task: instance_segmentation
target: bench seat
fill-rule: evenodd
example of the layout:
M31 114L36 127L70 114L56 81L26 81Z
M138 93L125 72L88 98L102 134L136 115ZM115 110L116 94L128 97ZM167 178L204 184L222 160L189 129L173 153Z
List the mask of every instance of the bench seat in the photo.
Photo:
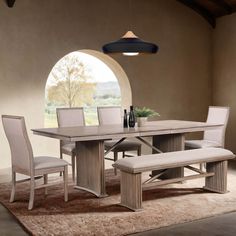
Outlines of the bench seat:
M227 193L227 161L234 158L235 156L231 151L221 148L205 148L203 149L197 149L180 151L157 154L138 156L140 157L132 157L116 161L113 166L121 171L121 205L122 205L136 211L142 209L142 189L143 185L141 176L142 172L171 169L171 168L182 167L187 167L192 170L198 172L198 175L186 176L187 177L169 179L161 182L170 183L178 182L182 180L192 179L201 177L205 177L205 184L204 188L208 190L220 193ZM200 164L202 163L206 163L206 172L205 172L189 166L193 164ZM156 184L160 185L160 181L157 181L153 176L149 184L153 186Z
M170 152L158 154L146 155L139 156L130 158L120 159L112 165L115 167L126 172L133 173L138 173L147 171L167 169L172 168L179 167L183 167L189 165L201 163L212 162L226 160L234 158L234 156L232 152L228 150L221 148L206 148L202 149L197 149L181 151Z

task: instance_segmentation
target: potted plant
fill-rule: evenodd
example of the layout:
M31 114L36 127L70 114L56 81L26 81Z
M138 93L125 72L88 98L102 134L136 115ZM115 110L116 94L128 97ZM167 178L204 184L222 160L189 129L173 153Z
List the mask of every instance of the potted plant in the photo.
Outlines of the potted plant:
M156 116L160 116L159 113L158 113L153 110L149 108L144 107L140 108L139 107L135 107L134 111L135 115L136 119L137 117L137 122L139 127L143 126L147 120L148 117Z

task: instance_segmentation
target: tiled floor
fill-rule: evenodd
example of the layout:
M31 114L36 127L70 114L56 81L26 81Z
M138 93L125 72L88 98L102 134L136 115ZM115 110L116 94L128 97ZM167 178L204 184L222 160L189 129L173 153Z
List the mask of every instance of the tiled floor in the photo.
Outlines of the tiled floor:
M236 234L236 212L226 214L201 220L196 221L189 223L181 224L162 228L148 231L142 233L132 234L132 236L187 236L235 236Z
M25 236L29 234L25 232L21 226L14 217L14 216L10 214L8 210L0 204L0 235L3 236Z
M132 234L134 236L173 236L171 235L178 236L236 236L236 212L230 213L205 219L183 224L176 225L162 228L148 231L140 233ZM0 236L15 236L28 235L13 216L0 204ZM229 164L230 171L236 171L236 161L234 161ZM8 179L7 174L10 171L6 171L6 176L1 172L0 181L1 182Z

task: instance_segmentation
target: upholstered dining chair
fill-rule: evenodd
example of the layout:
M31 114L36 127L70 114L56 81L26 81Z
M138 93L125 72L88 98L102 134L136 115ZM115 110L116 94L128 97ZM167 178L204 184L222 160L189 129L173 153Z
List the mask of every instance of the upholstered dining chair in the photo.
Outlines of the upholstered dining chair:
M123 123L122 116L122 112L121 107L117 106L109 106L107 107L97 107L97 109L99 125L108 125L121 124ZM122 155L123 159L126 156L131 156L124 153L127 151L136 151L138 156L142 155L141 154L141 143L129 140L125 140L119 144L111 151L115 154L114 155L113 159L105 157L105 159L114 161L114 162L118 160L118 153L122 151ZM105 150L109 150L113 145L117 143L118 140L110 140L104 142L104 146ZM117 171L115 167L114 170L115 174L117 174Z
M47 194L47 187L54 185L59 183L48 183L48 174L59 172L63 172L64 186L64 199L67 203L68 199L68 163L64 160L55 157L43 156L34 157L32 148L27 132L24 117L19 116L15 116L3 115L2 120L5 133L8 140L11 152L12 166L12 187L10 199L10 203L14 201L15 195L16 183L21 181L16 181L16 173L18 173L30 176L30 195L28 209L31 210L34 204L34 200L35 190L41 188L45 188L45 194ZM35 181L36 176L44 176L44 184L36 186Z
M219 128L211 130L206 130L204 133L203 139L201 140L186 140L185 143L185 149L194 149L198 148L215 147L224 147L225 143L225 134L229 116L229 107L211 106L210 105L208 112L207 121L205 122L210 123L216 123L223 124L223 126ZM202 170L202 166L201 164L201 168Z
M56 111L57 115L58 127L66 127L81 126L85 126L84 112L82 107L77 107L73 108L57 108ZM74 182L75 180L75 169L76 159L75 142L71 142L65 141L60 140L60 158L63 159L63 154L65 154L71 156L72 176Z
M224 107L210 106L208 112L207 123L216 123L223 124L223 126L219 128L211 130L207 130L204 132L204 136L202 140L186 140L185 142L185 146L189 149L201 148L208 147L224 147L225 139L225 133L228 121L229 115L229 107Z

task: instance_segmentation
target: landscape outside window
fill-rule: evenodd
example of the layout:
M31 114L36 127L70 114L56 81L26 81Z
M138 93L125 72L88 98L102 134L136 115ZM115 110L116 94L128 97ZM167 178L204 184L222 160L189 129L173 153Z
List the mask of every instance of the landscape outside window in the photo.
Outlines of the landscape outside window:
M96 106L121 106L121 94L119 84L113 72L105 63L93 56L79 52L73 52L68 54L56 63L49 75L48 78L45 91L45 127L57 127L56 108L59 107L84 107L86 125L98 125Z

